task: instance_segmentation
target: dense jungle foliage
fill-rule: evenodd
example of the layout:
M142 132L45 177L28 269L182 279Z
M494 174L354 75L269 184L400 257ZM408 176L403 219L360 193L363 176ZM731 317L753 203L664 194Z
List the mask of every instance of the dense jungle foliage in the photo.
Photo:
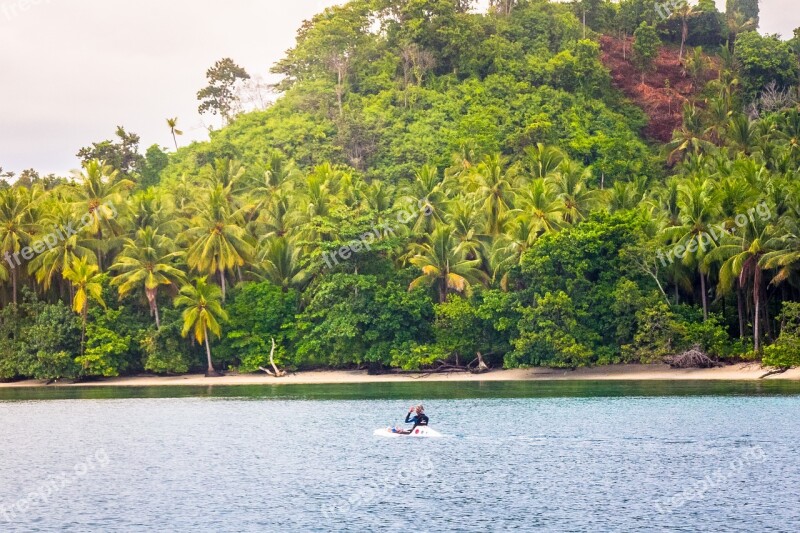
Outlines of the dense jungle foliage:
M694 346L721 360L761 359L781 368L800 364L800 97L798 93L800 33L791 41L758 34L758 2L732 0L723 14L710 1L666 7L645 0L493 1L487 13L474 12L471 0L355 0L319 14L299 28L296 44L272 70L282 76L277 100L265 109L244 111L242 91L251 76L228 58L208 69L209 86L199 91L200 111L218 115L224 124L208 140L178 148L177 119L169 119L176 151L153 145L141 154L138 136L119 127L116 138L92 144L78 152L84 168L70 179L25 171L0 189L0 330L0 379L114 376L143 372L178 373L215 368L253 372L268 365L274 339L276 364L286 368L351 367L421 369L452 365L575 367L626 362L655 362ZM649 117L614 87L598 43L600 35L634 39L629 60L645 75L662 47L679 51L688 76L713 71L712 79L696 98L684 102L682 125L665 146L640 135Z

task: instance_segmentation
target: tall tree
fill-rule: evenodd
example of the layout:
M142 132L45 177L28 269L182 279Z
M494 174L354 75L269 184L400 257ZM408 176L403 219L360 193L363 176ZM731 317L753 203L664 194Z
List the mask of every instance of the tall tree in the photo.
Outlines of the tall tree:
M126 178L133 178L135 174L141 173L146 160L139 152L140 136L127 131L121 126L117 126L115 133L118 141L107 140L100 142L92 143L92 146L82 148L77 154L84 167L93 161L102 161L104 166L108 166L120 173Z
M689 35L689 19L696 14L695 7L686 1L683 4L679 5L677 9L673 12L672 16L678 18L681 22L681 43L679 55L679 60L682 60L685 48L685 45Z
M175 118L170 118L166 119L167 124L170 130L171 134L173 138L176 151L178 150L177 136L183 135L183 132L177 128L177 124L178 118L174 117Z
M741 14L745 20L753 20L753 29L757 29L759 25L759 0L726 0L726 14L729 18L733 16L737 13Z
M238 111L239 99L237 92L240 82L251 78L246 70L238 65L231 58L223 58L215 63L205 74L209 85L197 92L197 98L201 103L198 109L201 114L210 113L214 115L220 115L227 126Z
M487 226L487 233L495 236L501 233L505 216L511 207L513 195L513 169L506 169L506 160L499 153L490 156L486 156L477 168L474 178L476 188L475 192L482 205L483 212L486 216Z
M10 276L12 283L12 302L17 305L17 289L21 266L13 256L21 251L22 247L30 242L37 228L31 215L33 204L33 197L30 191L25 188L14 187L0 190L0 253L3 257L0 261L0 280L7 280Z
M432 234L427 237L426 242L418 246L416 255L410 261L422 270L422 274L410 284L409 291L425 284L435 286L440 304L445 302L449 292L469 293L473 284L486 281L485 274L479 270L480 260L469 260L451 228L444 226L434 229Z
M176 307L184 307L182 336L186 337L191 331L198 343L205 345L207 356L207 377L215 377L220 375L215 369L212 362L212 357L209 339L211 333L221 338L221 327L220 322L228 320L228 316L221 304L221 292L218 287L207 282L207 277L195 279L194 285L188 284L181 288L180 294L175 301Z
M655 27L643 22L634 33L633 54L634 63L641 74L642 84L645 79L645 74L652 70L660 48L661 42Z
M242 225L242 211L236 209L228 202L222 184L217 184L208 194L186 233L185 237L190 243L186 252L186 260L189 267L195 271L205 275L218 275L224 301L226 293L226 272L245 265L246 260L252 256L252 247L247 238L246 232Z
M175 266L175 260L184 253L171 251L171 241L163 236L159 235L155 229L149 227L138 231L135 239L127 239L125 246L112 267L119 275L112 279L112 284L119 286L119 293L121 298L136 289L143 289L158 329L161 325L157 300L159 286L171 286L176 287L185 282L185 277L183 272Z
M82 172L74 172L74 177L78 185L74 190L74 210L82 224L95 239L96 251L98 252L99 266L103 268L104 253L109 251L115 245L114 238L119 236L122 231L121 222L118 217L124 203L124 194L135 185L132 181L121 177L118 171L98 160L92 160L84 164ZM85 216L89 216L88 225L84 220Z
M102 277L97 266L89 263L86 258L81 258L73 257L72 263L64 270L63 274L64 278L71 282L75 291L72 306L73 310L81 316L82 322L81 355L83 355L85 347L85 339L88 310L90 299L97 302L103 307L107 307L102 297Z

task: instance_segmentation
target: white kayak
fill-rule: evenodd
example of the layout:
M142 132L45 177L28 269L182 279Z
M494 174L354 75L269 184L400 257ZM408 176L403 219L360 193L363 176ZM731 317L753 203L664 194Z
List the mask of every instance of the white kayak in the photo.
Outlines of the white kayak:
M374 433L375 436L390 437L409 437L432 438L442 437L442 434L427 426L419 426L414 428L413 432L409 434L399 433L392 430L393 428L389 427L375 430Z

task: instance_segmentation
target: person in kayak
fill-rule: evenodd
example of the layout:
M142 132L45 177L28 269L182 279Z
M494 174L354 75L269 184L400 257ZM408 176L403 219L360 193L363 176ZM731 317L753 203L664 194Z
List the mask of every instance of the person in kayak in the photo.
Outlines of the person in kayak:
M423 405L412 406L408 412L404 423L414 423L410 430L398 430L395 432L402 434L411 434L417 426L427 426L429 421L428 416L424 414L424 408ZM416 414L412 418L412 413Z

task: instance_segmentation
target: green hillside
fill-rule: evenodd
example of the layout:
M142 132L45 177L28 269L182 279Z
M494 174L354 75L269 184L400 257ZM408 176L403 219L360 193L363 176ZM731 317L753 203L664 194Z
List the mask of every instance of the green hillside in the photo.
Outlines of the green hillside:
M26 176L0 191L0 276L4 306L0 312L0 379L110 376L140 372L178 373L213 367L251 372L266 366L275 340L274 361L282 368L353 367L420 369L537 366L572 367L627 362L661 362L694 347L704 354L699 364L761 358L777 368L800 364L800 232L800 115L798 87L800 38L786 41L754 32L757 22L735 6L723 15L709 1L664 15L643 1L495 1L488 13L476 13L468 0L355 0L319 14L300 28L296 44L272 70L282 76L277 101L264 111L241 112L241 88L250 75L227 58L208 70L209 86L198 93L202 111L217 114L226 124L205 141L168 153L156 146L139 155L138 138L120 128L117 139L83 148L84 171L75 181ZM665 146L641 136L650 117L615 87L599 45L600 36L632 42L625 55L642 79L627 80L643 94L672 83L659 69L659 54L674 58L694 91L675 100L684 120Z

